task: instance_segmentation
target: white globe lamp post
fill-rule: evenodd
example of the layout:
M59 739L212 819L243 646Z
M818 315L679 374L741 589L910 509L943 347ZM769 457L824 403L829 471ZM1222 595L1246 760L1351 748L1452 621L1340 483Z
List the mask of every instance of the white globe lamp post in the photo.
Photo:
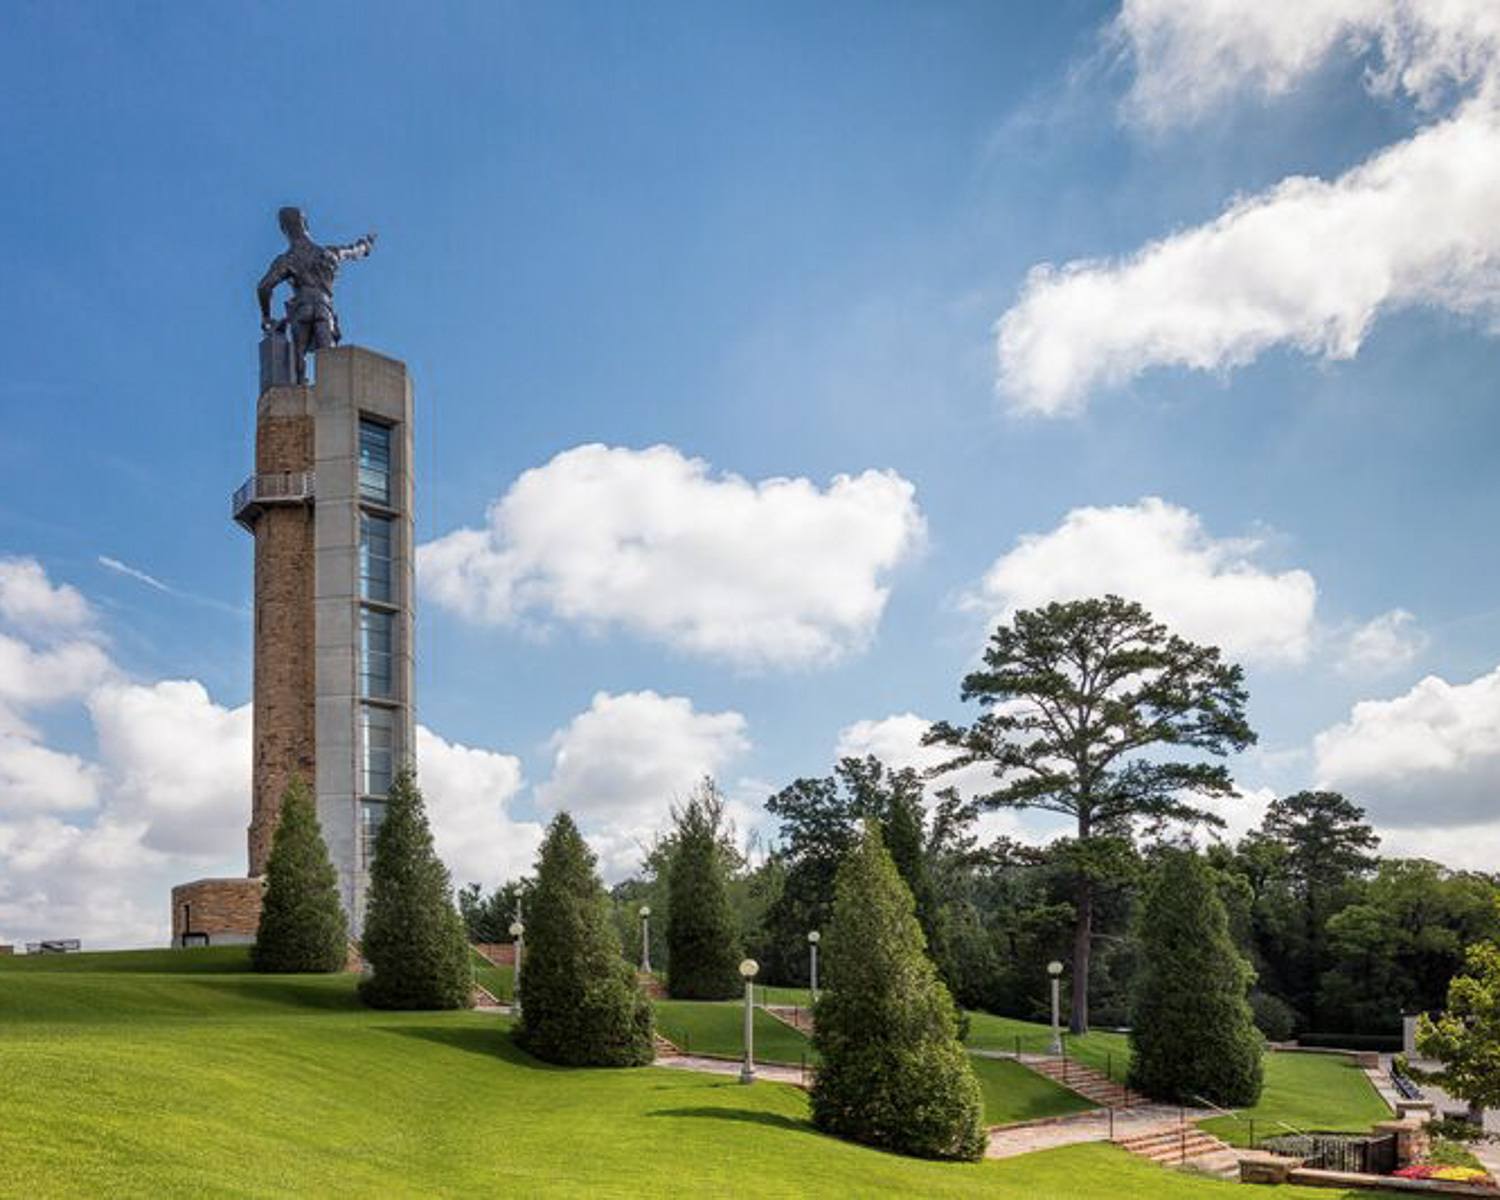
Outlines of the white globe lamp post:
M1063 1052L1060 1025L1060 978L1064 968L1060 961L1053 960L1048 964L1047 969L1051 985L1052 1025L1052 1040L1048 1053L1059 1057Z
M647 974L651 973L650 949L649 920L651 913L650 905L642 904L639 909L639 915L641 923L642 948L641 959L641 971Z
M753 1005L754 979L758 972L758 964L754 959L746 958L739 965L738 971L745 981L744 1035L744 1058L739 1078L741 1084L749 1084L754 1082L756 1076L753 1059Z
M807 935L810 953L810 984L811 1000L815 1004L817 1000L818 990L818 954L821 934L818 930L812 930Z
M509 931L514 940L515 951L514 960L513 1012L519 1016L521 1009L521 990L520 992L525 927L523 922L517 918L509 927Z

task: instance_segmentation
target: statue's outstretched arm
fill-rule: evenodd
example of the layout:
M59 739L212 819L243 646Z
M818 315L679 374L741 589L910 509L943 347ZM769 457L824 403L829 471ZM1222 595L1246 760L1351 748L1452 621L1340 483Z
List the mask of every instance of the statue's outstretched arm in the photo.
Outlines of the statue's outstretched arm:
M278 256L257 285L257 296L261 315L262 329L268 328L271 323L270 304L272 293L277 285L291 276L291 272L283 256Z
M332 245L325 248L335 255L340 261L344 261L363 258L369 255L374 246L376 235L371 232L346 245Z

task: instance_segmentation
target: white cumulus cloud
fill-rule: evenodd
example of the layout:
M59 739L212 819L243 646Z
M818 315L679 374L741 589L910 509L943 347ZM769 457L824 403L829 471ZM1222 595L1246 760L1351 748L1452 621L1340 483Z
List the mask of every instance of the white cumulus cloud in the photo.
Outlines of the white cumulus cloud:
M588 708L551 737L553 761L550 777L536 789L537 807L547 813L569 810L599 856L606 875L617 877L637 865L639 845L648 844L653 833L666 829L671 804L681 802L705 775L715 776L750 747L745 718L737 712L700 713L687 698L663 696L649 690L616 695L597 693ZM744 813L730 812L738 822Z
M1349 635L1340 664L1342 670L1351 675L1374 674L1396 670L1413 662L1427 646L1429 637L1418 627L1413 613L1398 608L1378 616L1354 629Z
M1320 785L1340 791L1367 809L1377 826L1404 828L1445 828L1494 820L1500 795L1500 672L1499 668L1467 683L1453 684L1437 676L1425 677L1404 694L1388 700L1366 700L1355 704L1346 720L1318 734L1314 740L1315 771ZM1500 865L1500 852L1491 841L1491 860Z
M617 627L680 650L746 667L799 667L826 664L864 647L875 633L887 600L890 573L915 553L923 541L924 524L911 483L889 470L837 476L824 488L806 479L771 478L756 482L711 472L708 464L664 445L642 450L586 445L561 453L544 466L527 471L490 507L485 527L460 529L418 549L419 581L428 599L471 620L499 624L563 621L596 630Z
M1133 505L1073 509L1053 531L1026 536L988 569L970 602L1003 621L1020 609L1111 593L1137 601L1173 631L1189 639L1218 645L1230 659L1291 663L1306 659L1312 642L1317 591L1313 577L1306 570L1273 571L1254 561L1264 547L1258 538L1213 538L1194 512L1150 496Z
M38 560L28 557L0 557L0 618L23 629L36 632L80 629L93 623L93 612L83 595L70 585L52 583Z
M1339 47L1376 51L1368 77L1375 90L1405 95L1430 108L1451 92L1461 98L1453 111L1334 179L1293 176L1262 192L1237 199L1207 224L1172 233L1122 257L1034 267L1016 303L997 323L998 383L1018 409L1046 415L1077 412L1097 387L1120 384L1155 366L1221 371L1245 365L1272 346L1285 345L1328 359L1353 358L1380 314L1423 305L1477 318L1492 330L1500 316L1500 231L1491 215L1500 180L1500 119L1494 83L1500 36L1500 8L1486 0L1305 0L1270 5L1254 0L1129 0L1116 23L1137 64L1128 109L1155 126L1189 119L1241 89L1271 96L1289 90Z
M544 830L537 822L514 819L510 808L523 787L521 763L515 756L449 742L426 728L418 726L416 752L420 785L429 811L436 849L452 874L455 888L474 881L488 888L530 872Z

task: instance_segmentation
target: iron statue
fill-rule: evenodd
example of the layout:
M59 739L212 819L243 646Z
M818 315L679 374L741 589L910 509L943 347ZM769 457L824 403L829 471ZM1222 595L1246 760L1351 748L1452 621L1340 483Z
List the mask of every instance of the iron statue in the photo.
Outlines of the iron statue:
M283 207L278 214L279 224L290 245L274 260L256 287L263 333L261 370L262 387L285 383L305 383L307 352L338 345L342 337L333 304L333 285L341 262L367 257L374 245L375 234L367 234L346 245L321 246L310 238L304 213L297 207ZM284 319L272 319L270 308L273 291L281 282L289 282L292 290ZM292 339L289 347L285 340L289 330Z

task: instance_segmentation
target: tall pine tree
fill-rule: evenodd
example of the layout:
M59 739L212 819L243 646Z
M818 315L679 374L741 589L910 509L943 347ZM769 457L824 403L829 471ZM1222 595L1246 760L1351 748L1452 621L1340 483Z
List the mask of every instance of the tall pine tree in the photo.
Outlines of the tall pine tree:
M279 816L266 869L266 883L256 941L250 953L254 970L275 973L337 972L345 966L348 956L348 925L340 903L337 874L329 856L309 790L300 776L294 776L282 796Z
M595 870L595 859L568 813L560 813L552 822L541 848L525 917L526 931L519 985L522 1015L515 1038L528 1052L546 1061L571 1066L634 1066L649 1064L654 1058L654 1013L632 966L622 958L620 941L611 919L608 897Z
M454 1009L471 1004L472 970L463 924L453 902L448 872L435 853L422 795L409 768L401 770L389 791L385 817L377 834L369 886L362 952L373 973L362 981L359 994L369 1006L386 1009Z
M1192 1104L1204 1099L1225 1107L1251 1106L1258 1100L1262 1085L1262 1042L1247 996L1254 973L1233 942L1224 905L1210 867L1195 851L1180 850L1167 853L1144 897L1140 919L1141 966L1132 1016L1130 1086L1155 1100Z
M956 1007L926 954L912 899L872 819L839 870L832 920L825 938L826 987L816 1007L814 1043L823 1061L810 1094L814 1124L829 1133L908 1155L933 1158L979 1159L986 1146L981 1090L959 1038Z
M723 802L711 780L705 779L682 810L673 809L675 846L668 875L669 895L667 936L669 959L668 990L673 999L734 999L741 987L736 967L740 957L738 924L728 894L728 848L724 844Z

